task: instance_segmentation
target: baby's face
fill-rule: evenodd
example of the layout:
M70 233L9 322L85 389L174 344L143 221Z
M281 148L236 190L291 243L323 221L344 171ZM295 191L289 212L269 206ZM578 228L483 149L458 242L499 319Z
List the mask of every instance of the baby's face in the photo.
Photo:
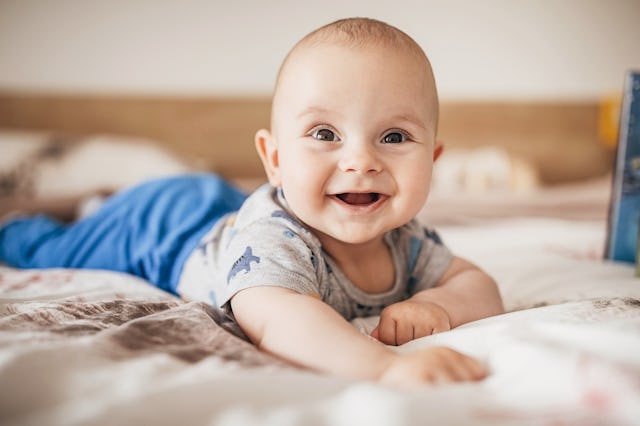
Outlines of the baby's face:
M324 43L295 53L282 75L273 106L272 141L277 157L271 183L282 187L289 206L298 217L309 226L326 246L337 243L361 244L379 240L385 232L405 224L417 214L427 198L432 171L435 137L435 88L424 62L402 50L377 47L354 48Z

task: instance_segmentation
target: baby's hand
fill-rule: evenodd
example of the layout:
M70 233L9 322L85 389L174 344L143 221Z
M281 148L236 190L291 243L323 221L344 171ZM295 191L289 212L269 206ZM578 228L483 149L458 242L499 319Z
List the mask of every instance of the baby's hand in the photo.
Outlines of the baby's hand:
M419 302L410 299L390 305L381 312L379 325L372 331L371 336L388 345L400 345L417 338L427 336L436 333L450 330L451 328L449 315L442 307L434 303L423 301Z
M404 354L398 354L381 375L380 382L395 385L408 385L421 384L426 382L435 383L470 381L476 381L484 379L487 375L487 369L477 360L446 347L432 347L418 351Z

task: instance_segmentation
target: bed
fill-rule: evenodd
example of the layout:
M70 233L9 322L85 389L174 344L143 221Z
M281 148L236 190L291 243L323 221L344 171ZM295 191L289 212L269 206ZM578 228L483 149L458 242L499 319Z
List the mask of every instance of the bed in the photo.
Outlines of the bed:
M483 382L398 389L372 383L328 376L305 370L258 351L206 304L180 300L132 276L110 272L55 269L23 271L0 264L0 423L21 425L42 424L274 424L389 424L400 425L427 424L637 424L640 417L640 287L634 265L602 261L610 181L605 177L573 176L582 180L531 187L525 185L506 192L466 188L435 190L419 219L436 226L441 236L453 251L479 264L496 278L506 306L506 314L466 324L452 331L418 339L395 349L406 352L432 345L447 345L483 360L492 374ZM113 190L156 175L211 166L170 154L154 149L154 166L126 181L113 182L113 173L86 164L86 154L46 155L52 132L14 132L21 126L4 123L12 140L24 149L13 158L39 158L42 164L22 174L4 171L4 202L44 200L53 193L59 197L86 195L97 188ZM91 138L85 128L82 138L89 138L103 165L106 151L115 152L110 140ZM18 101L3 102L0 95L0 110L10 110L16 123L30 114L17 107ZM89 186L80 186L78 177L61 173L79 172L81 164L96 178ZM248 188L256 186L258 176L249 172L236 175L236 181ZM365 333L374 327L376 318L353 320L353 325ZM564 178L552 164L537 179ZM118 160L143 161L117 151ZM146 150L138 158L151 158ZM50 123L56 135L61 131Z

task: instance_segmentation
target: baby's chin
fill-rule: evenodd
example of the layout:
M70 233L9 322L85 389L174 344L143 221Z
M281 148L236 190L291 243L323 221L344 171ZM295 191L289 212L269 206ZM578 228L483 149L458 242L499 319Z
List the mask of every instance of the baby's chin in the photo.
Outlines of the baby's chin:
M312 231L321 242L324 247L329 247L336 244L342 245L359 246L364 246L381 242L386 233L395 227L373 225L369 223L350 223L343 226L333 226L328 229L321 229L312 228Z

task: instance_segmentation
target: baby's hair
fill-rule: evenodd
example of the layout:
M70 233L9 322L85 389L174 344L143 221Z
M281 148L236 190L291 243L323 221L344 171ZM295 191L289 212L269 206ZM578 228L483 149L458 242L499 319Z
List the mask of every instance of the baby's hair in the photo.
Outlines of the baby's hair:
M418 56L427 59L423 50L411 37L401 30L391 25L384 22L369 18L347 18L330 23L317 29L310 33L297 43L292 50L295 50L298 46L325 42L342 43L346 45L357 46L376 45L407 48Z
M417 57L425 61L430 72L431 68L427 57L423 50L414 39L401 30L389 24L375 19L358 17L338 20L323 26L309 33L294 45L285 58L281 66L276 79L276 88L284 69L292 55L300 48L328 42L358 47L381 45L381 46L407 49Z
M284 71L291 58L298 50L320 44L327 43L337 44L357 48L371 46L378 46L405 50L416 59L423 63L429 79L434 79L431 65L424 51L413 38L401 30L391 25L381 21L369 18L356 17L352 18L341 19L323 26L309 33L294 45L285 58L277 74L275 86L276 93ZM437 126L438 118L438 99L434 84L434 125Z

